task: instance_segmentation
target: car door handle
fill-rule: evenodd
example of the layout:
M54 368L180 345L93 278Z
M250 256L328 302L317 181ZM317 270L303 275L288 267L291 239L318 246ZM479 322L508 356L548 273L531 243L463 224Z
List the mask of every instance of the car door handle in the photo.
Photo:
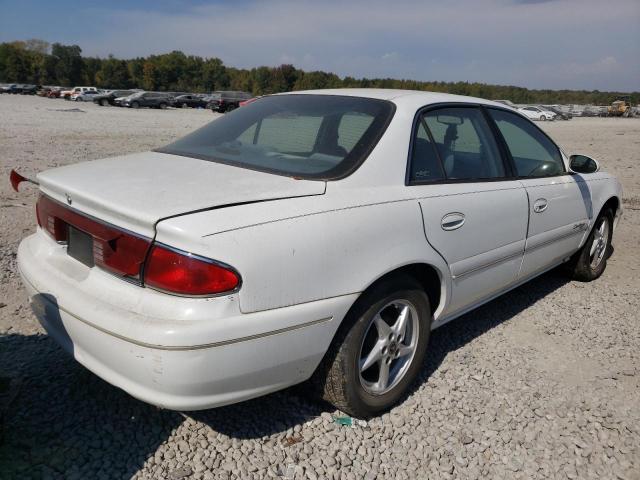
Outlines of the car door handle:
M453 212L449 213L442 217L441 222L441 228L446 231L454 230L460 228L464 224L465 220L465 215L459 212Z
M533 207L533 211L536 213L540 213L544 212L547 208L548 207L548 203L546 199L542 198L535 200Z

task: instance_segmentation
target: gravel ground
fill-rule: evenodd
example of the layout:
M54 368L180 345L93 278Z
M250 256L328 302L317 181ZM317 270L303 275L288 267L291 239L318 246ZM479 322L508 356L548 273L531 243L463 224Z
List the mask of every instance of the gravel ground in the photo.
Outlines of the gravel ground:
M427 361L408 398L389 413L356 427L340 426L332 419L341 413L306 399L303 386L233 406L189 414L164 411L133 399L81 367L47 337L27 307L26 296L16 274L15 255L19 239L34 230L34 192L13 193L6 180L11 167L28 174L58 165L154 148L211 120L212 112L191 110L128 110L37 98L1 95L0 100L0 264L0 414L5 419L0 441L0 478L166 478L170 479L289 478L329 479L498 478L640 479L640 250L640 177L637 166L640 156L640 119L582 119L541 124L568 151L589 154L601 160L603 168L619 175L625 187L625 215L614 238L615 252L603 277L591 283L568 282L556 272L549 273L434 332Z

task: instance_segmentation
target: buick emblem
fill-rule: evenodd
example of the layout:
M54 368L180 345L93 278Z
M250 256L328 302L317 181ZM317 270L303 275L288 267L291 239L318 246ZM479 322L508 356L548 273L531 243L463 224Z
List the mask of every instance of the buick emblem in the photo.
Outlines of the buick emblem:
M73 200L72 199L70 195L69 194L65 194L67 203L69 204L67 205L71 205Z

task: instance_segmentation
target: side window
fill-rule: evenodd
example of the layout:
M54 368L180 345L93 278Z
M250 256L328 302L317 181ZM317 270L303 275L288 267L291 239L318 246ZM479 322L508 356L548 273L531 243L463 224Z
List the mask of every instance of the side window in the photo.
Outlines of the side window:
M439 109L427 112L424 116L424 121L431 134L447 179L456 180L467 180L500 178L505 176L505 168L493 134L479 108L456 107Z
M443 168L433 145L426 130L426 125L423 117L421 117L413 140L413 146L411 162L410 181L421 182L437 181L445 179Z
M521 177L540 177L562 175L565 171L563 161L558 147L545 135L529 121L516 114L500 110L489 109L490 114L495 121L508 147L515 164L517 175Z

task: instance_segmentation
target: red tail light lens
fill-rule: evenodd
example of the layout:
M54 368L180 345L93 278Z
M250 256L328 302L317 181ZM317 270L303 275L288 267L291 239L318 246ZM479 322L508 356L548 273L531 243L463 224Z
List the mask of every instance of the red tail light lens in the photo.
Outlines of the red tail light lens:
M101 222L72 210L57 202L41 194L36 206L38 224L58 242L67 242L68 226L70 225L90 235L93 241L93 254L95 264L117 275L140 281L140 271L151 243L150 239L138 236L132 233Z
M160 245L153 245L145 266L144 275L144 284L164 291L185 295L200 296L218 294L231 291L237 289L240 284L240 277L231 267L184 252L177 251Z
M150 249L144 272L144 284L167 292L185 295L201 296L217 294L232 291L240 286L240 276L232 267L204 258L156 244L152 246L151 240L102 222L73 210L47 196L41 195L36 205L36 212L38 223L52 238L61 243L69 242L69 225L91 236L93 245L93 256L94 264L114 274L142 284L141 270Z

